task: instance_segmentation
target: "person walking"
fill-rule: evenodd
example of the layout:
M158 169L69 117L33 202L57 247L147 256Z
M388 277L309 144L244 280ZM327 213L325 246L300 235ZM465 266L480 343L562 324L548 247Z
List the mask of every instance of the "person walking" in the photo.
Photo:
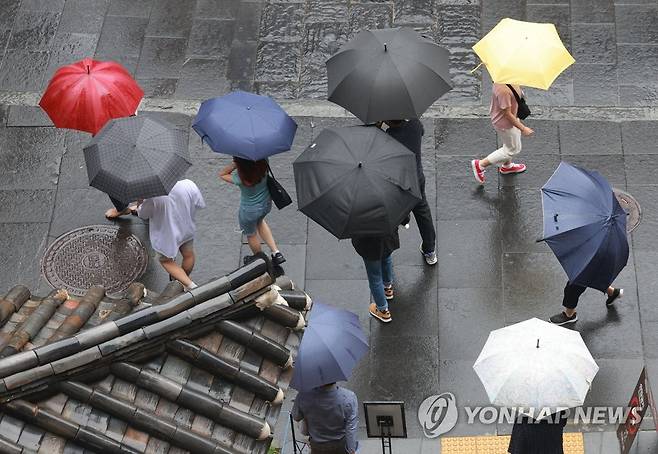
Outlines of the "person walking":
M388 120L384 122L388 126L387 133L415 154L418 177L422 199L413 209L412 212L416 221L422 241L419 247L420 251L428 265L435 265L438 261L435 248L436 238L436 233L432 216L431 210L426 197L425 186L425 177L423 169L421 152L422 146L422 138L424 134L424 128L422 122L417 119L410 119L408 120Z
M580 296L586 291L587 287L567 282L564 291L563 304L564 310L561 312L549 318L549 322L559 325L564 325L576 322L578 319L576 309ZM617 288L609 286L604 293L606 294L607 298L605 303L607 308L611 307L616 300L622 298L624 290L621 288Z
M471 161L472 172L477 182L481 184L485 183L485 169L491 165L499 166L499 172L504 175L524 172L527 168L525 164L515 163L511 160L521 151L521 136L531 136L534 132L531 128L525 126L517 116L518 110L518 104L515 94L523 98L523 92L520 86L494 83L490 111L491 122L503 145L483 159L476 159Z
M196 230L195 221L196 210L205 208L205 202L199 189L195 183L188 179L177 181L168 195L154 197L139 201L137 207L137 214L141 218L149 221L149 233L151 244L156 253L161 266L169 273L170 277L180 282L187 291L197 286L190 278L195 262L193 243ZM183 257L181 266L175 261L179 251Z
M393 276L393 263L392 252L400 247L397 227L395 232L389 236L369 237L356 237L351 240L353 246L355 250L363 259L368 279L370 291L372 295L374 302L369 305L369 311L372 316L385 323L392 321L391 315L388 305L388 300L394 299Z
M519 416L513 426L510 442L508 449L508 453L513 454L564 454L563 445L563 433L567 420L567 412L561 412L549 416L548 418L537 421L527 416Z
M253 255L261 252L261 239L267 244L271 251L273 265L279 265L285 262L285 258L278 248L273 237L271 230L265 220L266 215L271 211L272 202L267 183L267 174L268 164L266 160L253 161L235 157L233 162L222 169L219 173L219 177L224 181L238 186L241 194L238 218L240 227L243 232L247 237L248 243ZM245 263L249 261L249 257L245 257Z
M297 395L292 410L292 416L295 421L305 421L310 441L311 454L355 454L357 449L358 407L358 401L354 392L331 383L308 391L302 391Z

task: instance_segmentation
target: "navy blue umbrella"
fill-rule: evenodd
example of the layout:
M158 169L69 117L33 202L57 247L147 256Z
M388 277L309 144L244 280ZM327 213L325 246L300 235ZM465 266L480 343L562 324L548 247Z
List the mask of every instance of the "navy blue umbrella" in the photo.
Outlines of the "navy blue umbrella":
M348 311L336 308L316 302L311 312L311 318L303 336L295 362L293 375L290 386L300 391L305 391L334 382L347 380L358 361L368 350L368 342L359 322L358 316Z
M192 125L203 141L207 142L213 151L254 161L264 159L272 155L286 151L290 149L297 129L297 124L275 101L268 97L241 91L236 91L224 96L207 100L202 103Z
M597 172L574 166L566 162L562 162L552 176L542 188L543 220L543 239L554 252L572 283L605 291L625 266L628 260L629 252L626 229L626 213L619 204L608 181Z

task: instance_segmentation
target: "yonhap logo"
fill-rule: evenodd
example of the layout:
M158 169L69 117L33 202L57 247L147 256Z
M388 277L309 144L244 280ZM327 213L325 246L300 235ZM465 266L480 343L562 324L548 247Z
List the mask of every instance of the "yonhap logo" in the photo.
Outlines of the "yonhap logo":
M458 413L455 396L451 393L447 392L446 393L431 396L425 399L421 404L418 411L418 416L419 422L423 429L425 436L429 438L435 438L450 431L455 427L458 417Z

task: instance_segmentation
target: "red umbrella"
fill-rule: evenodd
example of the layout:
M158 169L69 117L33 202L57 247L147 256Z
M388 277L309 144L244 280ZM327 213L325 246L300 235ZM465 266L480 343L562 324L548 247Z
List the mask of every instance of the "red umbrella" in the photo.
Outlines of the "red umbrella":
M58 69L51 80L39 104L48 115L56 127L73 129L96 134L110 119L130 116L134 114L144 94L142 90L126 69L118 63L97 61L89 58Z

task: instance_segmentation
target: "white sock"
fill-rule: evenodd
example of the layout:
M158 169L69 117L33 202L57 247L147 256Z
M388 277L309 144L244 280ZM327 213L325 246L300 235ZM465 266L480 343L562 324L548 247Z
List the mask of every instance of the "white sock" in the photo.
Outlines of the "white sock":
M274 251L272 251L272 255L275 255L280 252L278 249Z
M185 291L188 291L198 287L197 283L191 282L190 285L184 288Z

